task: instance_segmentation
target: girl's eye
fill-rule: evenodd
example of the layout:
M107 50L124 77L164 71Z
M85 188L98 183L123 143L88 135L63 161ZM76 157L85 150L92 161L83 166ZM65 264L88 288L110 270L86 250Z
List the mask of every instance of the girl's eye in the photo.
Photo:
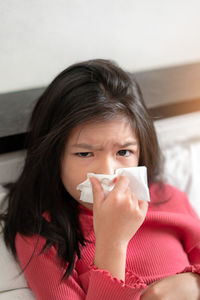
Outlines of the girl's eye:
M130 150L120 150L116 153L120 156L125 156L126 157L130 156L130 154L134 153Z
M92 155L92 153L90 152L80 152L75 154L79 157L91 157Z

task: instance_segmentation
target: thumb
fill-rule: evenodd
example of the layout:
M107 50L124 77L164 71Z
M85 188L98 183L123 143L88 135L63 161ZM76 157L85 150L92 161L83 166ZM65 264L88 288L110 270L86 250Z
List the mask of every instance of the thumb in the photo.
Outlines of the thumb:
M104 198L104 192L102 187L101 184L98 179L94 177L91 177L89 178L92 186L93 194L93 198L94 206L99 206L102 201Z
M143 200L138 200L138 204L141 211L146 215L148 208L148 202Z

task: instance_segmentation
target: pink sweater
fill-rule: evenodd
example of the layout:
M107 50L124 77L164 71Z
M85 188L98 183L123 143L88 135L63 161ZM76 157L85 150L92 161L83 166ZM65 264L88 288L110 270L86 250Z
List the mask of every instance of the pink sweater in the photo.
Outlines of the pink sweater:
M80 260L77 259L72 275L66 280L61 281L61 278L64 273L65 269L60 267L60 263L56 257L57 252L55 247L52 247L45 253L38 255L45 242L44 238L40 237L36 252L33 257L25 272L28 285L33 292L37 299L46 300L63 300L67 299L72 300L121 300L140 299L141 292L151 283L164 277L183 272L195 272L200 274L200 221L189 204L186 195L173 187L166 185L165 199L170 199L159 206L154 203L163 199L162 193L157 193L157 185L153 184L150 189L151 201L145 221L134 236L129 243L127 251L125 282L112 277L108 271L104 270L98 269L93 265L95 249L95 237L93 229L93 216L92 211L80 206L80 221L85 237L91 241L82 250L82 256ZM16 238L16 243L17 253L21 267L23 268L29 260L33 252L37 237L24 237L18 234Z

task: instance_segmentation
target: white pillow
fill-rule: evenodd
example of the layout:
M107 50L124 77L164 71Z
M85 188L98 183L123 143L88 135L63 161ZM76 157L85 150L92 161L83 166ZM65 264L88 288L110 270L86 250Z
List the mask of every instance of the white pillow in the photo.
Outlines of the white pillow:
M165 163L164 165L166 182L178 188L186 193L192 206L200 217L200 207L199 203L200 187L200 129L200 112L197 112L189 114L156 121L154 122L158 137L159 142L165 158Z
M33 295L30 289L28 288L19 288L21 289L9 290L5 292L0 292L0 300L34 300L36 299Z
M30 290L27 286L26 280L23 273L20 276L21 269L18 263L14 258L12 254L8 250L4 242L3 235L2 231L0 234L0 299L4 300L11 299L16 299L14 300L21 299L31 300L35 299L35 298ZM0 206L6 194L6 190L1 187L3 186L0 186Z

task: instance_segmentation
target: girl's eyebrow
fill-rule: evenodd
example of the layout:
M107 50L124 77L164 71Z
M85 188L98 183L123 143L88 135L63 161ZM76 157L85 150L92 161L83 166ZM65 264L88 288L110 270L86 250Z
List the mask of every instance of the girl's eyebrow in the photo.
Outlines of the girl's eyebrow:
M72 147L77 148L83 148L89 150L103 150L103 149L101 146L100 148L95 146L93 146L89 144L83 143L79 143L81 144L73 144ZM124 144L115 143L114 146L120 148L125 148L129 146L138 146L138 143L135 141L130 141Z

